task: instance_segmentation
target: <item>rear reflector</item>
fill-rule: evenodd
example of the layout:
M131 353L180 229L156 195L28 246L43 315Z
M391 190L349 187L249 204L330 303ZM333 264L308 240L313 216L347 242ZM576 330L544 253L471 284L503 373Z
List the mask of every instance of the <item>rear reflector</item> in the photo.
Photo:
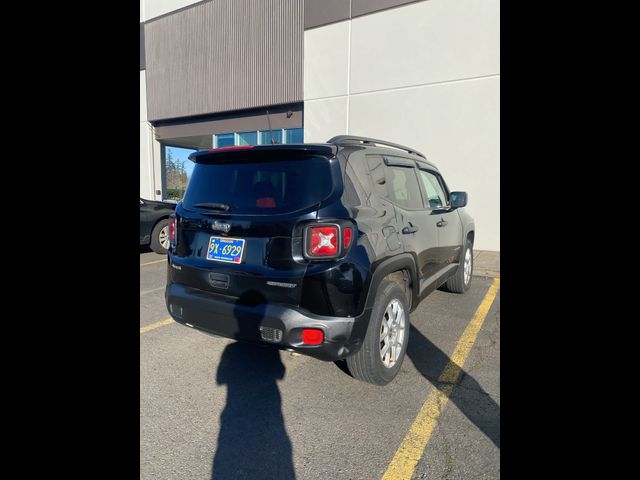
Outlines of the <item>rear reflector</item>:
M322 330L316 329L302 329L302 342L306 345L318 345L322 343L324 339L324 334Z
M335 256L338 252L338 239L339 235L337 226L310 226L310 241L308 247L309 251L307 253L311 256Z
M352 234L352 228L350 227L345 227L343 230L343 245L345 249L348 248L351 242Z

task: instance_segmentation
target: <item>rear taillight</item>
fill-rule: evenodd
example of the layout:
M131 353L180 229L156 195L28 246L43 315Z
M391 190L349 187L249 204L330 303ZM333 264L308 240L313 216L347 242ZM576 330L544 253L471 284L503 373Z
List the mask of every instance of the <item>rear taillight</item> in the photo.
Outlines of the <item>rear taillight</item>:
M169 240L172 245L175 245L176 241L176 218L174 217L170 217L169 220Z
M314 257L334 257L338 255L339 249L339 226L310 226L308 235L307 252L308 255Z
M330 224L314 224L307 226L305 234L305 256L310 259L331 259L341 257L344 255L351 243L353 235L353 231L352 227L334 223Z

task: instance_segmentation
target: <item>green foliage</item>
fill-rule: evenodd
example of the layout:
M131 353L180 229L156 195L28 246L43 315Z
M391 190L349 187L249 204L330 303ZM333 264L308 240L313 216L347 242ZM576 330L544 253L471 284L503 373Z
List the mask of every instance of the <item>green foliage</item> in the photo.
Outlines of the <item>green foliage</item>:
M185 189L177 189L173 188L175 189L167 189L167 199L174 200L181 200L184 195Z
M171 151L167 149L166 160L166 176L167 186L166 190L168 199L178 200L182 199L187 185L188 179L185 167L185 161L181 161L174 159Z

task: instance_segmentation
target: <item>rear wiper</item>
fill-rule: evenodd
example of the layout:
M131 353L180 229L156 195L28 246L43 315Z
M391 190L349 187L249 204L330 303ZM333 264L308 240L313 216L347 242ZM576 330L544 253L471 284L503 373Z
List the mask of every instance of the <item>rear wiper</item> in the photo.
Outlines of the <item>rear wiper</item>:
M229 205L221 203L199 203L192 205L195 207L208 209L213 210L220 210L227 211L231 209Z

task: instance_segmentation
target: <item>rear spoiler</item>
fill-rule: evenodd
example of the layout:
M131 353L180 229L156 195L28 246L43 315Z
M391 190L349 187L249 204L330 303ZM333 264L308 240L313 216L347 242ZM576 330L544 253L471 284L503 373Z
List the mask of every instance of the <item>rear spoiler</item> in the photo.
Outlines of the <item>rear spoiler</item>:
M224 147L215 149L205 150L198 151L190 154L188 158L196 163L208 163L215 160L235 158L239 156L261 156L278 152L282 152L288 156L297 152L307 155L319 155L331 158L337 153L338 148L336 145L322 144L277 144L275 145L261 145L253 146L249 145Z

